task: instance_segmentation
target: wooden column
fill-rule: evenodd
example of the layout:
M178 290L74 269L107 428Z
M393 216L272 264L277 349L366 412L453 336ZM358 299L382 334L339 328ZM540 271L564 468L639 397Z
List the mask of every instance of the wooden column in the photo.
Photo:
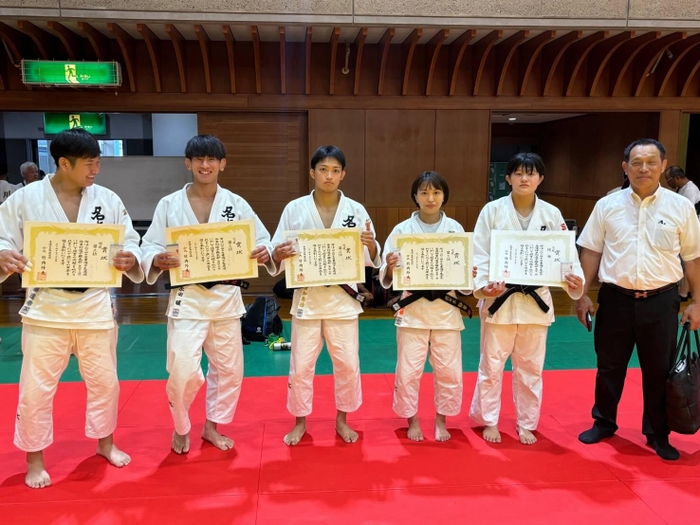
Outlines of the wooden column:
M668 166L678 164L682 132L682 114L681 110L668 110L660 112L659 129L658 140L665 146L667 154Z

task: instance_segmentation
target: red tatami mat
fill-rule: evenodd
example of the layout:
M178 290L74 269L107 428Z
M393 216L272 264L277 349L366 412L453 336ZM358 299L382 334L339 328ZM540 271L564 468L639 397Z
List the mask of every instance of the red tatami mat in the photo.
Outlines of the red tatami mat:
M595 371L545 372L545 397L537 444L528 447L518 444L508 375L504 387L501 425L503 444L487 445L467 416L476 374L466 374L462 416L447 419L454 439L446 443L436 443L433 436L432 376L426 375L421 387L420 417L426 441L416 444L406 439L406 422L392 414L393 375L363 375L363 407L348 419L361 436L358 444L344 444L334 433L333 380L328 376L317 377L314 413L309 419L307 437L296 447L286 447L281 440L294 421L285 409L286 377L246 378L235 421L221 429L236 441L235 451L222 452L198 439L204 419L204 389L192 407L192 451L186 456L177 456L168 450L172 428L163 381L123 382L117 443L134 459L128 467L116 470L94 454L95 443L83 437L85 387L79 383L61 383L55 406L55 442L45 454L54 485L46 490L30 490L24 486L24 457L12 444L17 385L0 385L0 524L207 524L331 523L336 524L474 523L483 522L530 524L697 524L700 513L700 436L671 436L683 455L679 462L664 462L645 446L641 434L641 391L638 373L631 371L621 405L618 435L603 443L585 447L575 437L589 425Z

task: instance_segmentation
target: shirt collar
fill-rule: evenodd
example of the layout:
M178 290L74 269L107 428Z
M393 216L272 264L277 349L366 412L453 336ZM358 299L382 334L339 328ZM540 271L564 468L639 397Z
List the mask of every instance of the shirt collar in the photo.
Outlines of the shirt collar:
M655 202L660 196L662 191L662 187L659 182L658 187L654 193L648 197L643 200L634 192L631 186L622 191L627 191L631 198L635 204L651 204Z

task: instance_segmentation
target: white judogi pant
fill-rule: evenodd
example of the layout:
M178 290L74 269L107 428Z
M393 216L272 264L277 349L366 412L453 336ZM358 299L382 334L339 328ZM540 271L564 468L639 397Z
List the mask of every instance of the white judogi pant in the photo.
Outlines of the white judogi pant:
M170 373L166 388L176 432L181 435L189 433L191 429L189 410L194 399L205 380L201 367L202 347L208 358L209 366L206 378L207 385L206 400L206 419L215 423L226 424L232 422L240 394L243 375L243 356L240 318L216 320L190 320L169 318L168 323L167 356L167 371Z
M85 382L87 390L87 400L85 433L88 438L99 439L108 437L115 431L117 423L119 388L116 365L117 327L105 330L64 329L35 326L24 323L22 330L22 347L23 357L19 387L19 398L14 443L18 448L26 452L42 451L53 442L53 422L52 415L53 401L60 377L68 365L71 352L77 357L80 373Z
M292 317L292 347L290 361L287 408L294 417L305 417L312 413L313 399L313 382L316 364L325 340L333 365L336 409L345 412L352 412L358 409L362 403L361 385L359 363L359 335L357 318L346 320L334 319L304 320Z
M397 327L397 344L398 352L393 403L393 411L402 418L409 418L417 415L420 382L428 352L434 376L434 399L437 413L447 416L457 416L461 410L463 387L461 339L460 331L455 330L434 330Z
M513 371L513 398L516 411L517 423L520 428L532 431L536 430L539 421L542 397L542 374L546 348L547 326L530 324L502 324L488 323L481 320L481 351L477 382L470 410L470 417L480 425L493 426L498 424L501 405L501 395L504 366L510 355Z

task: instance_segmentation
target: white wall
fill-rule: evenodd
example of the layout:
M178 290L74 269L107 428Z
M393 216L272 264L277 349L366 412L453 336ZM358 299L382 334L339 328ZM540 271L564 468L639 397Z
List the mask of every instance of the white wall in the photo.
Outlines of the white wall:
M171 156L184 157L184 153L187 141L198 133L197 118L197 114L159 114L153 113L152 118L153 150L153 156Z
M126 207L133 221L151 221L156 205L162 197L180 189L188 182L192 180L191 174L185 167L184 156L170 157L129 156L125 157L102 157L101 170L96 179L96 183L113 190L119 195Z

